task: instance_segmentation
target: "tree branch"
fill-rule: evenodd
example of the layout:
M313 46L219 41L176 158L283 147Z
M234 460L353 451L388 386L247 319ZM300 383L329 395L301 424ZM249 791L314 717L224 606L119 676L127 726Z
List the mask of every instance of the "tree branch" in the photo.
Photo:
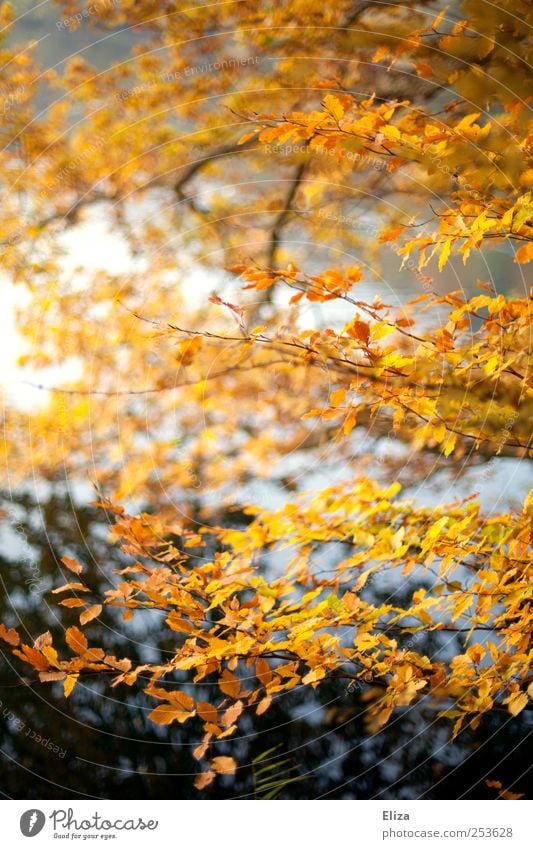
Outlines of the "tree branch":
M269 268L275 268L276 264L276 258L282 236L283 229L291 212L293 211L293 204L296 194L304 176L308 162L302 162L297 168L295 172L285 199L284 205L274 222L269 243L268 262Z

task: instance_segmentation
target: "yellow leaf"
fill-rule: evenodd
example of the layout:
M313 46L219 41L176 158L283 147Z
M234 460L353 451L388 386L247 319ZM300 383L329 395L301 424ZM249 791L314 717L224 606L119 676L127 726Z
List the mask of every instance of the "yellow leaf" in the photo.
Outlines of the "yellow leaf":
M446 457L450 455L454 449L457 439L457 435L454 433L450 433L447 438L443 445L443 452Z
M193 751L193 757L197 760L201 760L205 756L207 749L209 745L210 738L210 734L208 733L204 735L202 743L197 746Z
M498 366L500 362L500 358L497 354L489 358L484 365L483 368L484 373L489 376L493 374Z
M391 334L395 329L395 327L387 322L377 322L371 329L371 336L373 341L377 341Z
M330 396L330 405L334 407L338 407L344 403L347 394L347 390L341 387L340 389L333 391Z
M316 684L325 677L326 671L323 667L319 667L312 670L308 673L302 679L302 684Z
M453 240L450 238L445 240L440 255L438 265L439 271L442 271L450 255Z
M443 20L447 12L449 7L445 6L439 13L433 22L431 26L432 29L437 30L439 26Z
M67 699L72 692L79 676L69 675L64 679L64 695Z
M375 63L379 62L383 57L387 55L389 51L387 47L382 46L377 49L377 50L374 54L371 61Z
M42 649L42 654L46 657L50 664L58 668L59 668L59 661L58 657L57 652L51 645L45 645Z
M256 711L256 715L261 715L267 711L272 701L272 696L267 696L260 700L257 706Z
M345 436L349 436L353 429L357 423L356 413L354 409L351 409L345 419L343 423L343 432Z
M336 96L332 94L327 94L324 99L324 105L327 111L334 117L337 122L343 118L345 110L341 102Z
M518 692L512 694L509 698L507 703L509 712L514 716L517 716L526 706L528 702L528 695L524 692Z

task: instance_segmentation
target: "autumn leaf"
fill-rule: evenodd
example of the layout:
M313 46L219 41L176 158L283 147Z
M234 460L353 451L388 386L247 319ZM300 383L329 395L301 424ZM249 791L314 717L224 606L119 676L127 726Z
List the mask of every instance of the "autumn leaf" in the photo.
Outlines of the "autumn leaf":
M67 643L76 654L83 654L87 651L88 645L85 635L76 627L71 627L66 630L65 638Z
M201 790L212 783L216 775L215 771L210 769L208 771L198 774L194 781L194 785L196 789Z
M262 684L266 686L271 681L272 677L272 672L270 667L267 661L263 658L258 658L255 663L256 675L259 680Z
M216 723L218 718L218 712L216 708L210 704L202 701L198 701L196 705L196 709L198 714L204 722L212 723Z
M243 702L239 700L232 705L223 713L221 721L222 725L226 728L228 728L233 725L236 720L241 714L243 711L244 706Z
M103 609L101 604L96 604L91 606L85 610L80 615L79 619L81 625L84 625L91 621L100 615Z
M58 670L51 670L49 671L43 671L39 672L39 680L44 683L54 682L59 681L64 681L67 676L65 672Z
M77 683L78 677L73 675L67 675L64 681L64 695L67 699L72 692L76 683Z
M340 389L333 391L330 396L330 406L337 407L343 404L347 394L346 389L340 387Z
M13 646L17 646L20 642L20 638L16 630L12 628L8 630L4 625L0 623L0 638L6 642Z
M240 682L232 673L227 670L224 670L219 680L219 686L222 692L234 698L238 696L240 692Z
M52 646L52 636L50 631L46 631L34 640L33 645L34 649L42 650L45 646Z
M324 98L324 106L328 112L332 113L331 114L337 122L341 120L344 115L344 108L341 102L335 95L331 94L327 94Z
M29 663L38 671L44 671L48 669L50 665L48 660L44 654L37 650L22 643L20 650L16 648L13 652L16 656Z
M349 335L367 345L370 335L370 327L368 323L359 320L355 320L349 324L347 328Z
M302 678L302 683L315 685L321 680L325 677L326 671L324 668L317 668L313 669Z
M485 780L486 786L500 790L499 794L503 799L510 800L517 800L523 798L525 794L521 793L514 793L510 791L503 788L502 782L497 780Z
M71 558L65 556L61 558L61 562L71 571L77 575L81 574L83 568L75 559Z
M519 263L524 264L530 261L533 257L533 247L530 243L522 246L516 251L515 257L515 261Z
M82 592L90 592L90 590L81 583L71 582L73 583L68 583L52 590L51 593L56 594L72 589Z
M259 701L256 710L256 715L261 715L267 711L270 706L273 698L269 695Z
M168 725L175 721L183 724L186 720L195 715L195 711L189 711L181 709L171 703L160 705L153 710L147 717L158 724Z
M210 766L216 773L224 775L232 775L235 773L237 766L236 762L233 757L221 756L217 756L210 761Z
M518 692L512 694L507 701L508 709L510 713L514 716L516 716L525 708L528 703L528 697L527 693L523 692Z

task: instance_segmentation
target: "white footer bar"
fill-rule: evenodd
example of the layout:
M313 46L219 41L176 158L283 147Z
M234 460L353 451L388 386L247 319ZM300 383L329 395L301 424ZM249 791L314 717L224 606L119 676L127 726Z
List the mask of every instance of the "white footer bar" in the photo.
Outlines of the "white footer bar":
M5 801L1 803L2 845L9 849L22 846L37 849L64 845L107 846L120 848L161 846L165 849L187 845L197 849L216 849L220 846L241 849L375 849L477 849L532 849L532 804L525 801L428 801L396 802L360 801L290 801L270 802L270 811L259 801L112 800L94 801L35 800L29 801Z

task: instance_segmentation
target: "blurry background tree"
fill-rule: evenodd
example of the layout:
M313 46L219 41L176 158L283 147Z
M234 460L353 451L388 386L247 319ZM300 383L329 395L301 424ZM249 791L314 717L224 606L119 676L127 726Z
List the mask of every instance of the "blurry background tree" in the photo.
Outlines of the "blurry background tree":
M31 478L80 504L91 500L89 481L113 501L156 514L161 537L176 534L194 552L190 569L210 566L202 544L245 551L273 581L287 560L260 552L292 535L301 552L299 587L320 586L305 538L317 516L282 508L302 490L328 488L316 504L325 516L333 499L355 511L353 480L365 473L387 488L393 480L430 505L483 489L490 522L468 506L435 511L430 547L420 529L432 519L402 509L362 516L370 537L352 539L358 561L337 571L349 553L332 523L319 531L340 548L313 552L337 574L323 581L333 593L354 589L375 611L389 605L423 617L394 625L416 629L417 678L421 658L449 660L467 649L469 626L493 627L500 608L464 608L466 642L431 633L472 593L503 603L508 618L497 623L496 667L506 651L517 653L516 666L497 672L499 689L479 691L470 713L487 713L482 725L463 734L453 756L460 762L476 734L478 745L503 713L498 741L524 734L528 655L528 509L518 512L527 491L531 450L530 295L522 272L531 256L531 5L525 2L385 3L235 2L181 9L176 3L63 2L34 10L2 3L2 180L4 207L0 231L5 285L17 316L19 358L6 396L4 452L9 486L24 494ZM244 765L286 738L283 722L297 723L306 746L300 773L313 775L287 786L288 795L355 794L413 795L446 792L446 765L433 761L432 729L405 756L422 769L420 784L383 769L334 791L366 768L364 761L399 738L411 740L419 707L370 736L349 714L363 693L332 681L315 690L315 698L335 702L318 721L334 726L325 738L301 712L299 688L284 697L280 732L261 733L281 711L280 700L254 722L231 750ZM98 732L80 731L75 706L98 713L94 725L105 731L119 717L143 742L114 741L133 789L127 791L120 775L107 776L110 794L138 794L141 773L194 772L168 744L194 741L196 731L156 728L142 717L151 700L136 689L128 719L98 680L90 693L78 683L73 693L70 758L77 745L92 747ZM79 537L72 553L78 516L91 514L43 488L37 500L46 505L46 541L58 526L52 552L95 563L85 575L96 598L113 577L99 532ZM86 627L98 646L135 664L159 663L175 644L163 627L137 650L134 624L115 617L107 630L95 619ZM53 614L27 602L12 569L6 579L6 626L29 621L25 640L78 621L77 610ZM400 563L435 603L431 616L410 588L357 582L378 556L383 567ZM239 510L249 503L282 510L258 538L242 543L250 517ZM239 771L208 793L253 793L253 775ZM172 795L171 782L143 776L143 792ZM101 774L79 767L80 787L89 780L99 796ZM482 776L469 759L465 767L464 792ZM475 674L467 688L480 685L484 660L474 652ZM38 725L39 702L29 701L25 724ZM507 786L519 775L513 764L495 775ZM54 571L45 543L39 570ZM465 544L474 563L463 565L456 549ZM518 707L511 731L505 697ZM212 616L227 615L229 591ZM7 729L14 758L21 738ZM44 770L46 781L58 770L58 758ZM448 696L460 696L458 681L450 681ZM362 760L344 751L358 744ZM20 380L35 384L21 397ZM339 755L343 767L324 768ZM248 597L235 585L236 603Z

